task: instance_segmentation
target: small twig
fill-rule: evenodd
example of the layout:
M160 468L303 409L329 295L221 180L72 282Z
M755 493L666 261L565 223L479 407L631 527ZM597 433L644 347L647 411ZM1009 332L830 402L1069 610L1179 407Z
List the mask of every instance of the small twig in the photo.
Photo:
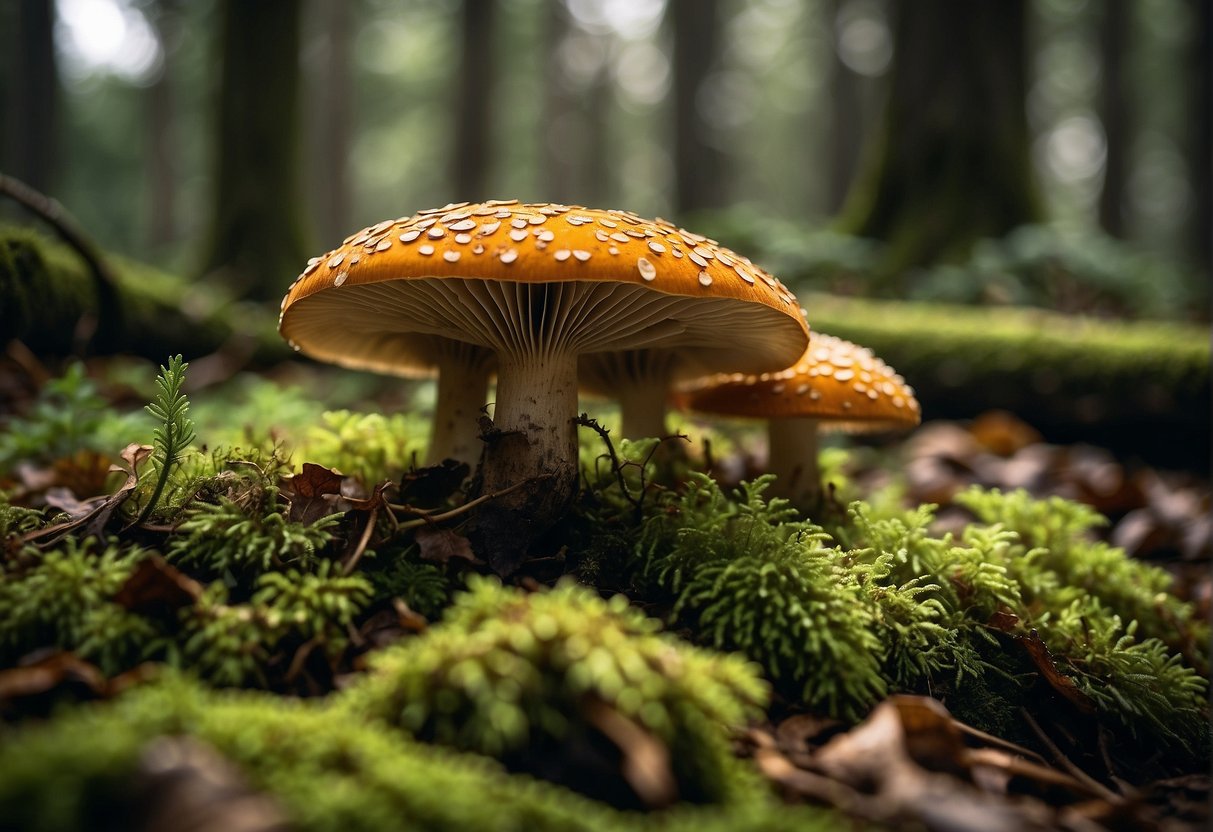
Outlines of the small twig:
M1094 779L1068 758L1060 749L1047 735L1026 708L1020 708L1021 714L1029 726L1054 757L1055 762L1094 793L1111 803L1121 803L1124 799Z
M585 412L573 420L576 425L590 428L598 434L606 446L609 459L621 491L624 497L633 508L638 516L641 509L641 501L633 497L627 486L623 473L623 465L620 461L609 435L609 431L600 424L597 420L590 417Z
M1004 750L1018 754L1027 758L1033 758L1043 764L1047 761L1040 754L1015 743L987 733L954 718L952 722L955 727L963 733L992 746L998 747Z
M440 514L432 514L426 513L417 519L403 522L398 525L397 530L401 531L441 522L458 517L477 505L506 495L522 487L538 480L549 479L551 475L543 475L525 480L508 487L489 494L483 495L455 508ZM412 511L420 513L418 509Z
M365 551L367 547L377 519L379 509L375 506L369 513L366 525L353 551L343 565L342 574L347 575L351 574Z
M291 661L284 679L288 683L293 682L302 671L305 663L311 653L320 643L317 637L313 637L300 646L296 651Z
M1110 780L1121 794L1127 794L1126 783L1117 773L1110 754L1107 743L1107 733L1102 726L1098 730L1098 744L1101 756Z

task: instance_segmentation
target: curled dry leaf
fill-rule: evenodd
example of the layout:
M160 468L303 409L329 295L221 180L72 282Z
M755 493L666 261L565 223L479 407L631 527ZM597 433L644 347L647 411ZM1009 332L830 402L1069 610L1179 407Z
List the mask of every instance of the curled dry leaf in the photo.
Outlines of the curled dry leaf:
M93 696L104 696L107 691L107 681L99 668L69 652L56 652L35 662L0 671L0 704L44 695L66 686L81 688Z
M113 514L133 493L138 485L139 478L138 469L149 457L153 450L152 446L132 443L122 451L121 457L126 465L112 465L109 471L126 474L126 480L120 488L90 511L69 521L32 532L23 537L23 543L43 543L56 540L64 534L78 530L81 538L91 536L104 537L104 530Z
M284 489L290 503L289 520L307 525L338 510L335 504L337 499L341 494L343 475L332 469L312 463L303 463L301 473L283 479Z
M423 559L445 564L454 559L461 559L473 564L483 563L475 555L468 539L452 530L428 524L417 529L415 538L420 550L420 555Z
M202 594L203 586L166 562L160 555L152 554L141 561L113 598L114 602L132 612L152 616L171 616L181 609L193 605Z

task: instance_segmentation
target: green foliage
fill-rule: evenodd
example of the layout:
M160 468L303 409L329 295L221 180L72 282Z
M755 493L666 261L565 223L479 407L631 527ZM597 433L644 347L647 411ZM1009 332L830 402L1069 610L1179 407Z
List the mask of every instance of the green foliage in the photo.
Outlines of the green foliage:
M970 261L961 265L939 265L920 276L910 297L957 303L998 303L1044 307L1064 312L1133 318L1189 318L1194 310L1207 306L1207 290L1202 290L1201 283L1183 269L1104 234L1068 235L1051 226L1029 225L1016 229L1002 238L982 240L974 247Z
M26 461L43 464L71 457L82 451L112 453L137 438L141 429L139 415L120 415L109 408L92 381L88 378L83 364L77 362L69 365L61 377L48 381L27 415L0 420L0 475L11 470L17 462Z
M373 594L372 584L363 575L339 575L339 569L332 561L322 561L314 575L290 569L280 572L269 572L259 577L257 590L252 599L253 606L265 606L273 611L282 628L286 628L311 641L321 644L330 656L344 651L348 643L347 633L355 617L369 602Z
M46 521L40 511L19 506L15 506L10 503L7 496L0 492L0 546L11 536L23 534L37 529Z
M377 655L373 673L343 694L352 713L379 717L424 739L495 756L527 769L526 755L567 753L595 733L596 712L604 707L663 741L670 748L670 760L682 798L701 803L736 800L736 768L722 728L739 726L759 713L766 689L742 659L699 651L657 632L658 622L646 618L620 595L606 602L588 588L567 581L551 591L528 595L487 580L473 580L440 623L421 636Z
M156 379L157 397L145 408L158 422L153 432L152 470L156 472L155 486L147 500L139 517L139 522L144 522L153 512L175 466L179 465L183 454L195 437L193 424L188 415L189 402L182 389L188 364L183 363L181 354L169 359L168 365L162 365Z
M428 429L418 417L400 413L387 415L340 410L324 412L321 416L322 425L310 425L295 452L302 459L336 469L347 475L355 476L368 486L377 484L389 479L397 479L414 464L418 454L423 451Z
M1090 538L1088 531L1107 521L1090 507L1056 497L1038 500L1023 490L1008 492L973 488L957 496L955 501L971 510L983 523L999 525L1016 534L1019 541L1002 555L1009 575L1023 587L1025 602L1040 610L1057 612L1092 597L1125 622L1136 622L1143 638L1158 638L1174 647L1191 642L1206 650L1208 628L1195 619L1193 607L1168 594L1173 580L1167 571L1129 557L1121 550Z
M178 526L168 544L166 556L174 562L199 569L207 574L264 572L274 567L293 566L308 569L317 563L321 552L332 539L331 531L339 521L340 515L324 517L309 525L290 521L279 501L276 486L243 493L243 504L221 496L216 503L194 503L185 512L185 518Z
M1066 673L1074 678L1080 691L1092 700L1098 709L1124 724L1137 739L1149 741L1160 738L1206 756L1210 745L1210 729L1206 699L1208 684L1157 638L1141 638L1137 621L1124 625L1120 617L1105 610L1096 599L1076 599L1068 607L1041 615L1034 623L1045 642L1062 655Z
M826 536L818 526L792 520L795 513L784 500L762 500L769 477L742 486L738 502L730 502L712 479L694 474L680 498L647 520L641 543L642 578L674 596L673 618L690 626L698 639L720 649L739 650L760 664L777 687L796 699L839 715L858 718L887 691L881 672L881 645L876 636L872 611L863 601L863 589L835 549L825 547Z
M420 561L417 548L411 545L402 551L393 549L375 553L375 559L365 567L365 573L374 588L374 596L377 601L400 598L413 610L430 619L437 617L450 601L451 583L443 571L433 564Z
M1127 557L1124 552L1088 538L1087 532L1103 519L1088 507L1058 498L1036 499L1022 491L1008 493L972 489L958 498L985 522L967 526L958 546L948 534L939 539L928 534L933 511L929 505L899 516L876 518L862 502L851 506L850 543L869 547L851 554L872 568L869 586L929 582L935 589L922 595L922 608L900 603L896 620L902 629L926 615L943 627L933 638L915 639L931 646L919 654L900 631L885 634L893 660L889 671L896 686L919 690L945 671L972 678L997 669L992 650L998 646L989 623L996 612L1009 613L1021 622L1013 632L1023 636L1035 629L1054 656L1062 673L1072 678L1100 712L1126 726L1137 738L1164 745L1199 749L1207 745L1206 681L1158 636L1186 646L1207 630L1193 620L1192 609L1164 592L1171 581L1165 572ZM878 599L888 613L888 596ZM919 638L930 632L917 624Z
M78 708L51 723L10 734L0 749L0 831L69 832L93 828L100 817L132 827L139 811L139 795L132 789L143 750L159 737L188 737L206 744L233 762L252 788L268 792L286 812L290 826L308 832L391 832L395 830L584 830L588 832L657 829L679 832L750 829L810 832L838 828L841 819L826 810L781 805L761 797L735 807L680 807L652 816L619 812L556 786L506 773L493 760L414 742L397 732L336 712L326 704L251 693L211 693L175 677L129 692L112 703Z
M36 648L50 646L66 649L81 648L81 652L102 661L108 670L120 665L119 656L139 655L154 648L154 632L139 628L127 613L110 600L146 553L137 547L102 546L95 538L80 540L69 537L53 549L42 551L27 545L17 557L5 564L0 577L0 663L8 663ZM121 637L113 645L105 642L109 634Z
M185 664L210 684L221 686L268 686L266 670L279 647L296 647L308 641L320 646L329 657L336 657L348 647L347 631L356 616L368 603L373 591L368 581L360 576L335 575L331 563L323 562L315 574L292 571L263 573L257 581L257 589L249 603L229 604L229 590L219 581L206 588L202 598L183 614L183 656Z

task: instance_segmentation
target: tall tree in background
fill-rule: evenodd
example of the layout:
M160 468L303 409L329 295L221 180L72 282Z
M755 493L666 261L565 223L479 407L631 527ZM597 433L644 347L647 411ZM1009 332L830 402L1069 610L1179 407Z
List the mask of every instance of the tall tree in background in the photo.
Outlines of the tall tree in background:
M1026 113L1026 1L918 0L892 4L894 51L884 122L868 147L839 224L843 231L888 241L885 269L892 275L912 267L966 256L976 239L1002 235L1019 224L1040 220L1042 209L1033 173Z
M54 189L57 160L57 131L60 96L54 44L55 3L51 0L19 0L8 9L7 19L14 25L6 38L9 63L4 137L5 143L4 166L7 172L44 193Z
M858 162L858 150L862 133L863 115L860 104L860 86L858 74L842 61L841 33L841 16L847 0L829 0L825 9L830 32L829 41L832 45L828 85L830 118L827 167L828 184L827 209L832 215L842 208Z
M1213 279L1213 5L1207 0L1189 0L1196 31L1190 51L1190 76L1192 80L1191 129L1191 179L1194 184L1194 207L1191 220L1191 235L1194 259L1207 280Z
M1101 227L1111 236L1125 237L1125 198L1128 173L1128 152L1131 139L1129 131L1130 117L1129 91L1125 75L1132 8L1128 0L1104 0L1099 28L1101 63L1101 85L1098 102L1100 118L1105 136L1106 153L1103 185L1099 205L1099 219Z
M492 81L494 63L492 53L494 0L463 0L460 24L460 55L454 150L451 159L453 167L452 179L457 199L473 201L487 198L491 140L491 102L495 92Z
M539 142L541 148L540 177L545 199L560 202L594 205L607 204L611 199L615 170L611 164L612 149L609 133L609 117L614 93L610 69L611 35L599 32L589 33L580 28L563 0L551 0L543 5L547 7L543 38L543 57L544 97ZM587 58L573 68L566 64L573 52L582 49L587 50L575 58Z
M718 55L720 39L719 0L670 0L668 10L672 27L674 127L675 210L678 215L721 207L726 203L725 180L725 155L710 140L711 130L700 110L700 92Z
M311 140L309 191L317 197L308 201L312 206L311 215L326 245L334 245L350 232L350 188L348 159L351 142L353 87L350 50L353 33L353 21L359 5L353 0L321 0L312 4L316 37L321 41L309 79L308 123Z
M571 98L560 58L561 47L570 30L570 16L563 0L549 0L542 5L547 9L543 26L543 110L540 124L539 147L543 149L540 164L541 185L548 199L559 202L572 201L576 173L569 157L568 148L561 146L563 136L560 128L572 114L576 104Z
M149 18L161 47L162 61L158 73L147 89L146 105L148 190L148 242L154 248L160 248L176 240L175 163L177 142L173 131L174 119L174 102L172 64L180 23L179 0L157 0L148 7Z
M221 0L220 48L222 65L218 101L218 137L214 165L211 230L204 262L206 272L216 272L248 298L278 298L304 265L307 249L301 204L299 126L299 52L301 25L301 0Z

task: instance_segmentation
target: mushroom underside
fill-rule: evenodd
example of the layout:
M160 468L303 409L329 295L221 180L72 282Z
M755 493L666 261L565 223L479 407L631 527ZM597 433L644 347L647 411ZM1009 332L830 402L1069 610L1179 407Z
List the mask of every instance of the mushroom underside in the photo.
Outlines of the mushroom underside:
M578 355L597 352L680 348L677 375L690 376L710 371L759 372L780 368L803 350L805 333L796 318L769 307L732 298L683 296L661 293L638 284L571 281L544 283L513 283L471 278L422 278L350 285L322 291L296 301L283 318L282 331L315 357L352 367L377 367L402 361L415 346L417 333L462 341L493 351L498 361L498 383L493 432L482 459L480 474L482 493L516 489L493 503L498 510L519 512L519 539L549 526L566 509L575 491L577 475L576 410ZM528 479L542 481L541 492L518 485Z

